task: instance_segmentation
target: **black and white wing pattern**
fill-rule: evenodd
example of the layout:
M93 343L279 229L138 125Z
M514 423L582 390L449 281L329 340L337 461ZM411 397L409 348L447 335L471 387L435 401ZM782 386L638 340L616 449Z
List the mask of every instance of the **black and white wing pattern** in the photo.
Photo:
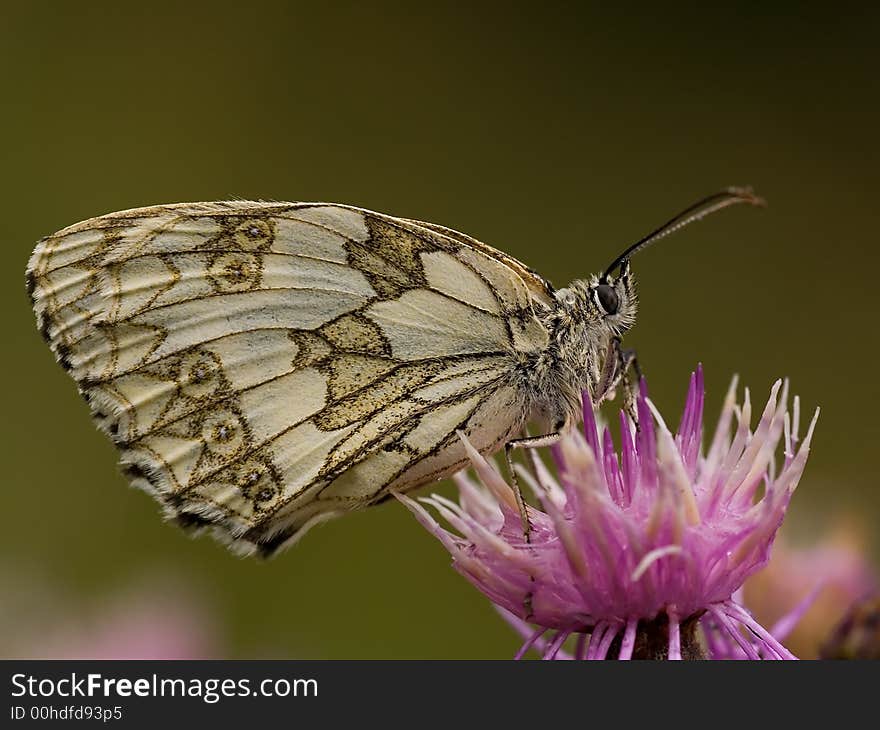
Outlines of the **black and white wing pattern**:
M340 205L235 201L158 206L114 213L69 227L39 242L28 267L28 282L40 328L58 359L76 381L98 424L118 445L126 475L161 501L167 515L185 526L210 529L240 552L272 553L317 522L451 474L466 464L458 429L482 452L495 450L523 425L524 402L510 375L516 360L547 345L547 334L534 311L553 296L549 285L519 262L475 240L444 228Z

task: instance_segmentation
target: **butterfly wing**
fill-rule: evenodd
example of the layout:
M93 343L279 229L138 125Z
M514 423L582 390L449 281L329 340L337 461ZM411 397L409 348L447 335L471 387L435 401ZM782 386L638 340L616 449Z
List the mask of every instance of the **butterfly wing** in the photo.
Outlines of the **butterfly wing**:
M409 219L406 219L406 223L431 230L453 239L466 246L484 254L489 258L504 264L507 268L516 273L528 290L531 297L537 301L549 306L554 303L554 287L538 273L523 263L507 254L465 234L442 226L437 224Z
M546 346L547 335L533 311L542 296L503 255L449 230L340 205L238 202L160 206L121 212L79 223L41 241L30 260L28 279L40 328L58 358L76 380L98 424L120 448L122 463L132 482L157 496L168 515L186 526L210 528L241 551L271 553L323 519L381 500L393 489L405 490L448 475L466 463L456 430L463 430L480 450L492 451L519 429L525 415L521 396L509 376L516 356Z

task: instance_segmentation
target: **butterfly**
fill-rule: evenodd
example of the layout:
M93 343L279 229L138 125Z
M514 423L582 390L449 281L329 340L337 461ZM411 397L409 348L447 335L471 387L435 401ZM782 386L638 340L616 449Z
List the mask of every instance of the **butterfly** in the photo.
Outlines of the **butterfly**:
M488 455L505 447L543 444L577 418L584 389L599 401L613 391L626 367L619 339L635 323L636 293L628 258L637 250L689 222L735 202L761 202L746 189L729 189L696 203L621 254L603 274L558 289L521 262L466 235L441 226L337 204L233 201L162 205L117 212L73 225L40 241L28 263L27 280L39 328L60 363L75 380L97 424L120 449L123 473L160 502L166 516L188 529L211 531L238 552L271 555L320 522L450 475L466 466L468 447ZM546 424L547 438L516 440L528 421Z

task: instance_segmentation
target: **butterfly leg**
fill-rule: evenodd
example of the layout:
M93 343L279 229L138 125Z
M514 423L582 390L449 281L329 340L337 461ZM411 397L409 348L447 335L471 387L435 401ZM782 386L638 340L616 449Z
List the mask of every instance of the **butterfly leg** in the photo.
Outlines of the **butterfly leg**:
M509 441L505 446L505 456L510 477L522 522L523 536L526 543L531 543L531 525L527 510L527 504L523 496L513 464L512 454L515 449L534 449L549 446L558 442L561 430L564 424L560 424L554 432L538 436L522 438Z
M623 407L637 428L638 420L636 405L638 389L637 385L642 376L636 352L632 349L623 349L619 338L614 338L611 342L599 380L594 390L596 404L615 398L617 388L621 386L623 390Z
M627 413L638 429L639 425L638 416L636 405L639 385L642 378L642 373L635 349L620 350L620 366L622 374L621 378L624 392L624 407Z
M528 506L523 496L517 477L512 457L513 449L534 449L552 445L560 439L560 432L564 424L560 424L554 432L538 436L521 438L510 441L505 445L505 454L508 470L516 501L521 516L524 542L531 544L531 532L532 528L528 513ZM523 608L525 620L529 620L533 614L532 601L534 591L530 590L523 598ZM531 583L535 583L535 576L529 575Z

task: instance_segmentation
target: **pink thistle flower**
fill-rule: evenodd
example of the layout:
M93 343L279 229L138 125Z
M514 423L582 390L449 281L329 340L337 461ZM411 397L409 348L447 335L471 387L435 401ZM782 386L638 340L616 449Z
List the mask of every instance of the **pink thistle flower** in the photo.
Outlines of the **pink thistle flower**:
M864 533L855 520L850 518L839 522L829 533L820 537L813 546L797 546L785 540L785 531L776 544L768 566L749 579L744 586L744 603L761 622L768 626L777 639L784 640L792 651L802 658L818 658L823 644L828 640L831 627L838 625L856 603L876 593L880 587L875 569L869 560Z
M218 620L200 595L187 585L174 580L149 581L118 593L106 595L93 607L79 605L72 597L57 593L47 584L32 581L31 576L8 574L3 576L19 588L14 596L0 595L0 623L3 627L0 655L13 658L44 659L211 659L222 653Z
M749 658L790 659L796 658L734 598L744 581L767 563L773 541L804 468L816 419L796 452L798 401L795 397L794 419L787 413L787 383L776 382L755 431L750 430L751 406L747 389L742 406L736 405L736 380L729 389L715 433L705 456L701 449L704 390L701 368L692 377L678 432L674 436L648 398L644 382L636 404L640 428L621 412L621 451L616 453L609 428L598 429L593 404L584 396L584 434L570 429L552 450L558 478L536 457L532 459L534 473L518 467L517 472L537 496L543 509L529 507L530 541L525 541L514 493L495 468L462 437L481 485L462 473L455 478L461 496L458 504L437 495L420 500L442 516L456 532L441 526L421 504L405 496L398 496L452 554L454 567L496 604L527 637L516 658L535 645L546 659L564 658L563 643L578 634L573 659L706 657L697 632L701 619L712 619L705 637L709 656L719 653L714 645L738 646ZM783 461L778 472L775 455L780 440L784 441Z

